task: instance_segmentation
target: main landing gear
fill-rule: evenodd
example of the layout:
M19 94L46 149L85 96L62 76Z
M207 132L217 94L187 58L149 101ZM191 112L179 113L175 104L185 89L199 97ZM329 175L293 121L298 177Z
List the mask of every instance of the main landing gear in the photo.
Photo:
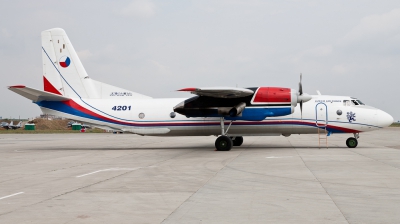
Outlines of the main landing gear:
M243 141L243 137L240 136L230 137L227 136L227 133L233 121L231 121L226 131L225 132L224 125L224 119L222 116L220 119L221 133L221 135L216 139L215 144L217 151L227 151L231 150L232 146L238 146L242 145Z
M358 143L359 133L354 133L354 137L351 137L346 140L346 143L347 147L352 148L353 148L357 147Z
M233 142L233 146L241 146L243 142L243 137L241 136L237 136L235 137L231 137L231 138Z

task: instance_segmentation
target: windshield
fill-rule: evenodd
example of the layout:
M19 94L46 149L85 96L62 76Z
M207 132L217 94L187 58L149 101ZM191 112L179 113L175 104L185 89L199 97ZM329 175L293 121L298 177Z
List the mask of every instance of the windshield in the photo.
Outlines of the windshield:
M354 104L352 105L366 105L363 103L359 100L352 100L350 101Z
M359 100L355 100L361 105L366 105Z

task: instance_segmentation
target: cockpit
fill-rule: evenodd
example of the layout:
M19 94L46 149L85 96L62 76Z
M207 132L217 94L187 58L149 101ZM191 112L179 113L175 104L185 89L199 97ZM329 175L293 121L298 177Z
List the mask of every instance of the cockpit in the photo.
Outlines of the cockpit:
M357 99L353 98L350 100L343 100L343 105L346 106L353 106L366 105L361 101Z

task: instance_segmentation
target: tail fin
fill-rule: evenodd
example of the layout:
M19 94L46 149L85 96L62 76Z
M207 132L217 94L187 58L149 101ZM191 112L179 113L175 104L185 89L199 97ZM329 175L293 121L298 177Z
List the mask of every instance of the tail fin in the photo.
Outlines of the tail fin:
M41 35L42 39L43 80L44 84L44 90L56 94L68 97L91 98L109 98L113 96L118 96L134 98L151 98L146 96L106 84L90 79L68 37L63 29L57 28L43 31ZM113 94L115 93L123 93L121 94Z

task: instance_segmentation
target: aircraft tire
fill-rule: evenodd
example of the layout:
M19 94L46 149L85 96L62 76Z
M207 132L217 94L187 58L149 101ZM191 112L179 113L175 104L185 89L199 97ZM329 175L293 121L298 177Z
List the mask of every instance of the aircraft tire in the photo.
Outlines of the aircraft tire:
M218 152L219 151L227 151L231 150L233 144L232 139L227 136L220 136L216 139L215 144L215 146Z
M243 142L243 137L241 136L236 136L235 139L231 140L233 141L233 146L241 146Z
M358 140L356 138L352 137L351 137L347 139L346 142L347 147L352 148L353 148L357 147L358 143Z

